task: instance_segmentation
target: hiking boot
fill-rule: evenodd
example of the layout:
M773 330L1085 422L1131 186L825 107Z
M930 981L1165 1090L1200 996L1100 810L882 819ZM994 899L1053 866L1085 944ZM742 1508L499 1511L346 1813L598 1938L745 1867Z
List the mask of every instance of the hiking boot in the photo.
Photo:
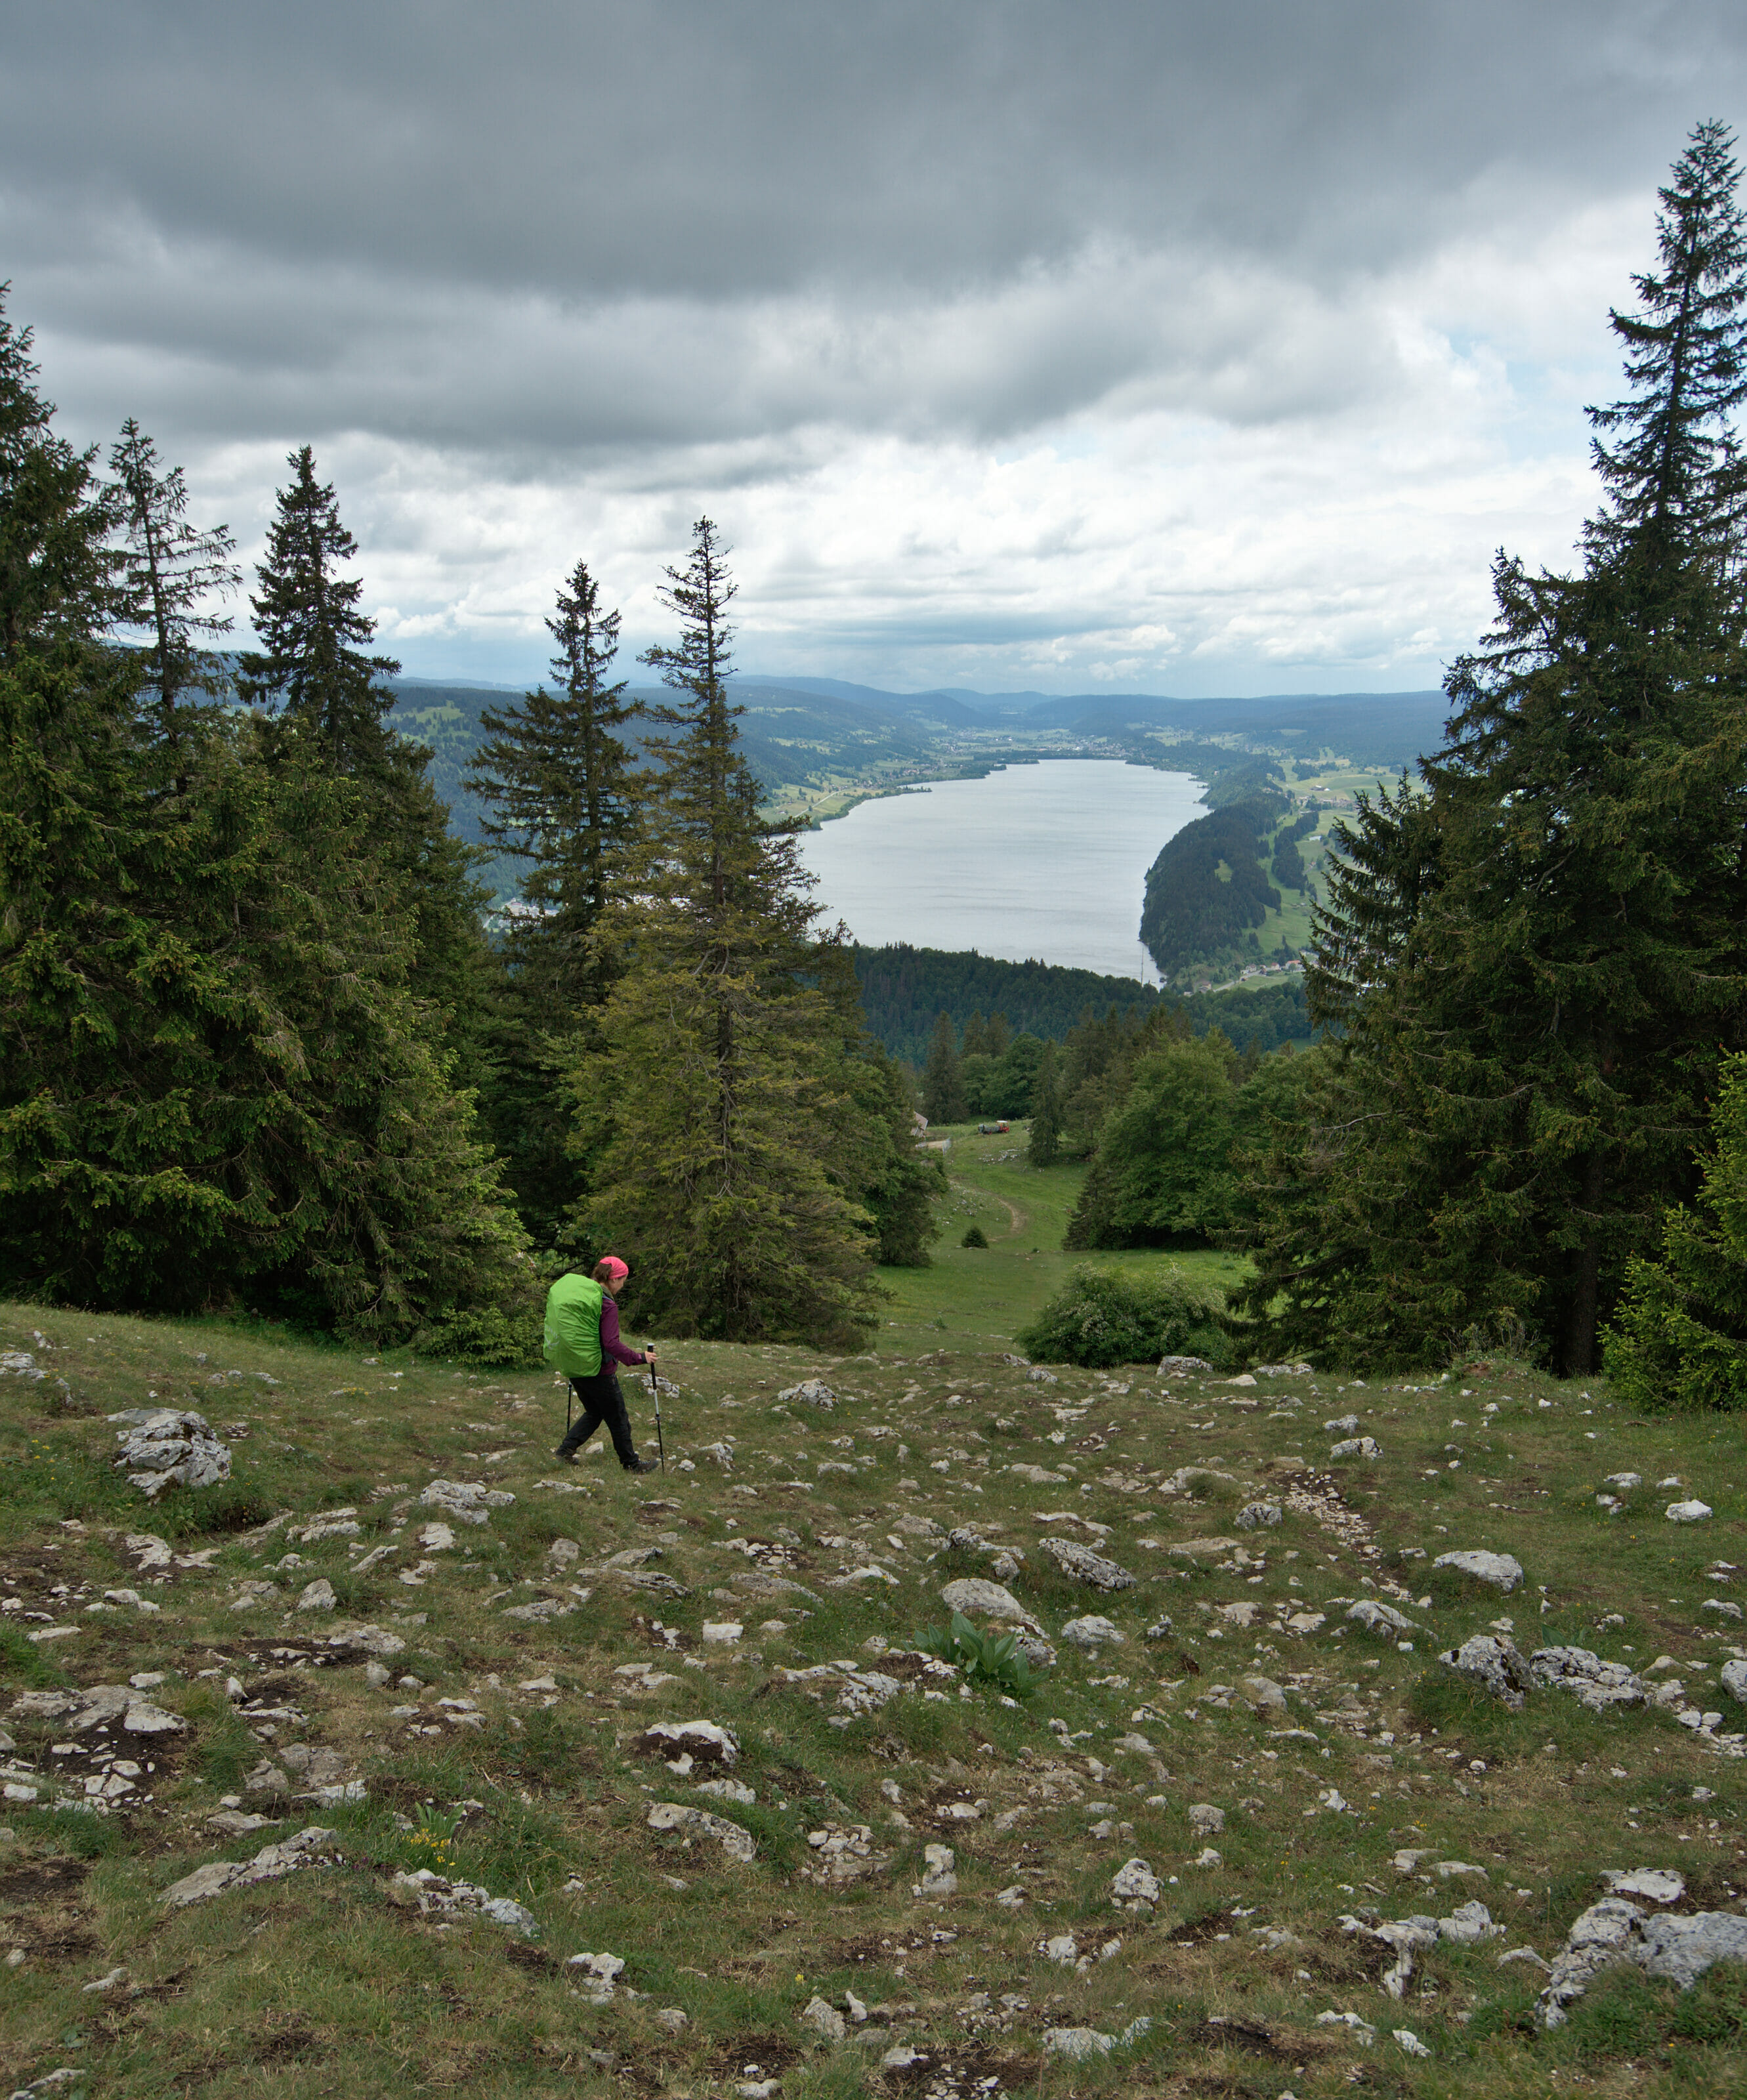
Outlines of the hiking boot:
M572 1447L562 1445L555 1449L554 1455L558 1460L574 1467L578 1462L576 1451Z
M629 1472L637 1474L646 1474L657 1471L657 1462L639 1458L624 1468Z

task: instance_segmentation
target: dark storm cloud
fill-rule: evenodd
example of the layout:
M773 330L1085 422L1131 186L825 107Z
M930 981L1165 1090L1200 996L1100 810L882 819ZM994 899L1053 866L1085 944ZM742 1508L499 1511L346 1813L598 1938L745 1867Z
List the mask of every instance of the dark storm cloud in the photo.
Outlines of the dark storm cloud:
M1650 251L1651 193L1696 118L1747 117L1747 38L1740 0L743 0L218 3L205 0L0 0L0 263L71 436L102 439L135 413L243 532L260 518L285 448L307 438L342 482L373 580L405 632L460 636L517 622L539 642L539 611L580 535L638 575L707 501L760 523L771 589L792 587L796 633L853 571L867 602L837 616L849 639L906 620L915 638L1073 635L1096 605L1112 678L1177 646L1340 655L1352 562L1408 575L1387 651L1354 614L1381 677L1468 635L1472 611L1448 579L1515 519L1555 554L1573 529L1586 387L1605 352L1605 307ZM1016 558L1031 566L1022 613L1003 574ZM1171 580L1192 570L1198 612L1183 612Z

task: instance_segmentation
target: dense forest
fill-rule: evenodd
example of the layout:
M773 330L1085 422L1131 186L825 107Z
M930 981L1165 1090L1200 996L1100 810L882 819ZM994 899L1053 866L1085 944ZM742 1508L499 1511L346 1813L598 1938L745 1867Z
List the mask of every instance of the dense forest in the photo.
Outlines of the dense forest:
M677 639L646 655L663 697L633 697L611 674L619 622L581 562L557 596L551 682L516 703L482 708L469 770L486 848L516 861L526 906L499 944L485 937L475 849L451 832L426 747L393 729L395 661L375 651L351 535L307 445L293 453L249 601L256 646L233 652L222 601L242 585L227 531L191 522L183 478L130 422L104 463L57 436L24 330L0 314L0 1290L163 1312L240 1308L368 1339L509 1361L536 1352L541 1274L614 1243L640 1271L639 1309L659 1332L850 1343L875 1325L874 1261L926 1260L937 1171L912 1149L908 1089L861 1021L849 957L817 930L788 832L763 822L728 691L734 583L708 519L662 592ZM649 763L633 765L629 738L647 722Z
M1074 1230L1084 1243L1115 1246L1203 1237L1247 1250L1255 1267L1234 1308L1252 1350L1374 1368L1446 1362L1456 1348L1499 1345L1582 1375L1606 1362L1637 1405L1747 1403L1747 476L1734 425L1747 393L1747 245L1730 133L1701 125L1661 194L1657 266L1635 278L1635 306L1610 316L1625 356L1626 395L1590 414L1601 496L1572 573L1537 571L1503 554L1494 566L1494 627L1449 673L1442 743L1335 827L1305 985L1318 1046L1252 1067L1211 1038L1198 1045L1155 1015L1116 1059ZM1260 893L1263 811L1224 817L1223 880L1211 819L1171 842L1234 924Z
M1311 1028L1302 978L1294 973L1265 983L1178 998L1140 981L1037 962L1012 963L970 951L943 951L899 943L877 948L851 947L867 1029L894 1058L919 1069L926 1060L940 1014L950 1016L964 1054L965 1031L998 1019L1008 1034L1059 1042L1089 1016L1115 1012L1146 1016L1160 1003L1180 1004L1195 1035L1218 1026L1238 1046L1273 1050L1290 1041L1309 1042Z

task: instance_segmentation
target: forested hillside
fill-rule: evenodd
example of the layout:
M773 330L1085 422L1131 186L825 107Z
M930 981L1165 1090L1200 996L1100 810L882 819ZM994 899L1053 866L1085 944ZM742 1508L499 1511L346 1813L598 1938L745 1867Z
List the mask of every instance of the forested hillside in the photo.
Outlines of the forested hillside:
M1311 1030L1302 978L1294 975L1264 983L1180 998L1138 981L1030 961L1019 964L969 952L943 951L899 945L852 950L867 1027L893 1057L920 1068L926 1058L939 1014L948 1014L961 1040L973 1019L1000 1017L1011 1033L1060 1043L1090 1014L1102 1017L1112 1012L1145 1018L1158 1004L1180 1005L1195 1035L1218 1026L1242 1049L1252 1043L1265 1052L1290 1041L1308 1041Z

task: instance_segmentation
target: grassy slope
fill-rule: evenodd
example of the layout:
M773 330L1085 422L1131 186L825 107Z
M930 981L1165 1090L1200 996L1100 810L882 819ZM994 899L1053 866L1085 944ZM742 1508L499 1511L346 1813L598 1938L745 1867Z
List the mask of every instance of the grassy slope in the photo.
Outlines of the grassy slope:
M1240 1259L1214 1252L1066 1254L1061 1239L1085 1170L1079 1164L1035 1170L1025 1161L1026 1126L1016 1123L1008 1136L979 1137L973 1124L930 1131L953 1140L948 1165L952 1193L939 1211L944 1228L929 1269L882 1271L882 1280L894 1293L880 1347L898 1349L943 1346L1008 1350L1014 1337L1079 1263L1142 1270L1173 1264L1223 1286L1234 1282L1245 1267ZM985 1250L965 1249L960 1243L966 1229L979 1224L990 1244Z
M26 1957L1 1973L0 2071L16 2083L68 2064L104 2096L370 2094L461 2086L480 2094L731 2093L752 2063L790 2100L889 2090L1058 2093L1471 2096L1724 2093L1747 2085L1747 1971L1718 1971L1694 1994L1616 1978L1550 2036L1528 2019L1539 1974L1483 1948L1438 1947L1397 2005L1378 1988L1388 1950L1342 1932L1343 1912L1443 1914L1476 1893L1518 1945L1551 1954L1608 1866L1679 1864L1703 1905L1739 1908L1743 1772L1657 1710L1595 1716L1549 1691L1515 1717L1454 1690L1432 1653L1508 1615L1524 1643L1575 1641L1646 1666L1666 1652L1700 1706L1725 1706L1715 1669L1742 1629L1698 1610L1713 1557L1747 1563L1747 1506L1733 1426L1628 1418L1606 1398L1498 1364L1433 1390L1287 1378L1248 1388L1065 1371L1040 1384L998 1353L1063 1258L1047 1251L1072 1180L973 1160L955 1146L963 1204L1014 1201L1033 1221L1014 1241L905 1279L879 1357L836 1362L796 1350L674 1346L667 1448L697 1469L633 1482L597 1458L549 1487L562 1402L547 1379L373 1361L218 1327L0 1307L0 1346L33 1351L50 1377L0 1379L5 1723L36 1776L90 1768L55 1720L15 1709L20 1691L165 1673L157 1696L189 1725L108 1820L9 1801L0 1851L0 1939ZM1026 1556L1011 1586L1054 1635L1072 1612L1103 1612L1124 1636L1101 1661L1070 1649L1028 1705L907 1693L839 1728L832 1688L781 1674L908 1640L941 1617L940 1582L980 1564L895 1529L899 1516L980 1524ZM153 1396L242 1423L232 1486L148 1508L112 1469L108 1411ZM530 1907L540 1936L528 1947L486 1921L422 1919L388 1900L389 1872L433 1856L395 1822L427 1802L459 1823L456 1872ZM205 1820L262 1757L299 1740L337 1751L368 1798L328 1807L249 1794L273 1825L232 1842ZM633 1750L648 1720L701 1715L734 1727L756 1805L711 1801ZM313 1820L335 1829L338 1862L170 1913L161 1891L201 1862L238 1858ZM1218 1555L1173 1559L1170 1545L1229 1532L1236 1505L1290 1484L1304 1459L1337 1492L1335 1531L1306 1510ZM447 1551L421 1549L417 1492L434 1476L489 1482L517 1498ZM545 1626L505 1619L615 1551L658 1543L678 1598L588 1576L589 1602ZM1101 1596L1055 1573L1039 1549L1061 1511L1100 1526L1138 1586ZM361 1664L314 1665L335 1624L391 1629L419 1688L372 1688ZM656 1798L721 1810L757 1839L751 1865L645 1827ZM1706 1526L1672 1527L1652 1490L1612 1520L1593 1501L1602 1476L1680 1476L1717 1511ZM1508 1600L1430 1573L1422 1554L1483 1543L1518 1554L1529 1586ZM1134 2050L1075 2067L1040 2058L1044 2026L1120 2027L1144 2011L1155 2025ZM837 1890L809 1882L809 1832L860 1824L879 1855L867 1878ZM896 2013L876 2043L814 2044L797 2016L846 1989ZM269 1509L311 1514L353 1504L362 1534L299 1545L221 1527ZM558 1965L579 1949L618 1953L642 1999L592 2006ZM1401 1581L1411 1652L1346 1624L1344 1600ZM804 1597L747 1595L746 1537L787 1542ZM1136 1855L1166 1882L1155 1918L1113 1911L1110 1877ZM1352 1409L1383 1446L1376 1465L1328 1464L1324 1419ZM1228 1688L1258 1669L1288 1688L1287 1715L1255 1715ZM925 1842L955 1850L958 1893L917 1900ZM1122 1948L1079 1974L1040 1955L1052 1934ZM1484 1881L1398 1872L1402 1846L1484 1868ZM774 1398L812 1371L841 1396L826 1415ZM157 1581L125 1542L156 1531L184 1556ZM323 1575L340 1596L334 1615L298 1612L298 1586ZM1226 1811L1209 1864L1187 1810L1205 1801ZM877 2071L897 2039L928 2055L924 2078ZM1380 2031L1370 2050L1317 2015L1357 2011ZM640 1696L614 1670L652 1660L673 1681ZM272 1577L278 1603L233 1610L239 1582ZM1229 1475L1173 1494L1169 1477L1191 1462ZM705 1620L743 1623L738 1644L704 1645ZM124 1587L161 1608L87 1609ZM446 1720L439 1696L474 1701L481 1725ZM1412 2061L1389 2038L1400 2026L1433 2051ZM1064 1476L1032 1485L1004 1470L1017 1460ZM121 1964L129 1976L104 1994L80 1988ZM832 1584L875 1561L893 1577ZM703 1453L735 1439L730 1474Z

